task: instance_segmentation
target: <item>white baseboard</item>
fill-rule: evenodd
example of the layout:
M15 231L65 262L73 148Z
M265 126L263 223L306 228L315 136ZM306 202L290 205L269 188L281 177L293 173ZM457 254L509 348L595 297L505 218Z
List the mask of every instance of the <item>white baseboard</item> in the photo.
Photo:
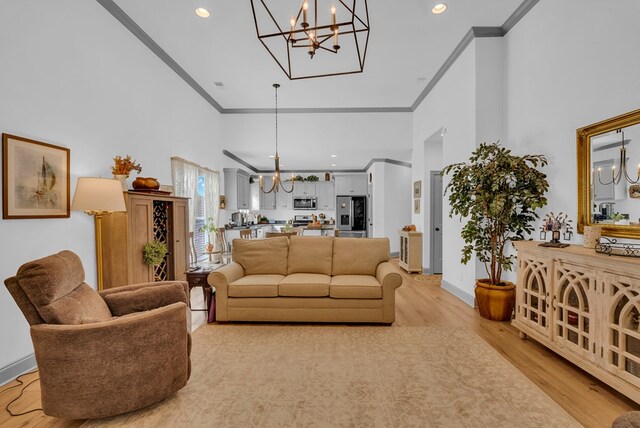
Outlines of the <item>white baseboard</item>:
M399 252L391 252L390 254L390 258L394 258L399 257Z
M471 295L450 283L442 279L441 283L441 287L458 298L471 307L475 309L475 296Z
M30 354L0 369L0 386L5 384L13 380L22 374L32 370L36 368L37 366L34 354Z
M429 268L423 268L422 273L425 274L431 274L431 269Z

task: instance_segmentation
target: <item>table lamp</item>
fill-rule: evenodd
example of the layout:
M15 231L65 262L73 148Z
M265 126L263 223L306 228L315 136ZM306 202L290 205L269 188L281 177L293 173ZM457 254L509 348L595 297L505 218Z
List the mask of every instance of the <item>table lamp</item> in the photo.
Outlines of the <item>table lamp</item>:
M97 261L97 286L99 291L103 289L102 230L102 218L107 215L115 211L126 211L126 209L121 182L115 179L84 177L79 177L78 179L72 204L72 210L79 211L84 211L89 215L94 216L95 222L96 255Z

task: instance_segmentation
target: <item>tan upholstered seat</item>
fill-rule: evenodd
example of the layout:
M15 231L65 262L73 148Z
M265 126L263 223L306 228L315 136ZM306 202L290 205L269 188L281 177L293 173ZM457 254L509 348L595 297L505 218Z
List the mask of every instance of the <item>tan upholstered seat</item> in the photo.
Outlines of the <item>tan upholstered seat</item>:
M248 275L237 280L229 284L229 297L278 297L278 285L284 277L283 275L269 274L264 274L262 275Z
M5 280L5 284L29 323L40 378L41 402L45 414L66 419L83 419L107 417L143 408L166 398L185 386L190 374L190 343L188 299L188 286L186 282L147 283L113 288L99 292L84 283L85 275L79 256L69 251L63 252L27 263L20 267L16 275Z
M332 278L328 275L320 274L299 273L295 274L291 274L281 280L278 289L278 296L299 297L324 297L329 296L329 285Z
M355 299L382 299L382 286L374 276L364 275L339 275L332 277L330 285L330 297L334 298Z

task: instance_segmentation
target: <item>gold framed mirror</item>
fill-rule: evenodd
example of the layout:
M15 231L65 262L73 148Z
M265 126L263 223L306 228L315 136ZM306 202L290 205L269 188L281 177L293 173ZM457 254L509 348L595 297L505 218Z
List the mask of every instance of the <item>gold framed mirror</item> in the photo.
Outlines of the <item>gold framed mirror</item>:
M577 137L578 203L578 233L583 233L585 224L601 226L603 236L640 239L640 109L581 128L576 131Z

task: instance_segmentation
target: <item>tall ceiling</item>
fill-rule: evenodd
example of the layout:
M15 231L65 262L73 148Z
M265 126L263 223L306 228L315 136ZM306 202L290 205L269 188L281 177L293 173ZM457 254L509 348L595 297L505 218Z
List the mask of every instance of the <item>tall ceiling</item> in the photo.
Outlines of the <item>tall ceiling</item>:
M431 14L434 0L368 0L371 33L364 72L360 74L290 81L257 38L250 0L115 0L116 4L132 19L225 109L244 108L273 108L273 83L280 83L279 105L283 108L372 108L410 107L472 26L500 27L520 4L522 0L448 0L448 10L440 15ZM300 6L301 0L271 0L264 3L278 5L276 9L284 11L276 18L284 27ZM199 18L194 12L197 7L205 7L212 13L208 19ZM334 3L330 0L318 0L319 9L328 8ZM321 55L334 55L320 51L314 61ZM216 86L214 82L222 82L222 87Z

